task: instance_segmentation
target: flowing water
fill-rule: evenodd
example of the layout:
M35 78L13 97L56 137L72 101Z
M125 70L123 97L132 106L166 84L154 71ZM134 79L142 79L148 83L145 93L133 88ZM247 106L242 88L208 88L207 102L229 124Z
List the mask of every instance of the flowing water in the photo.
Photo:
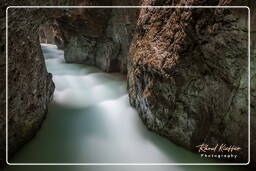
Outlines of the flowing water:
M190 163L217 162L212 160L208 160L201 158L199 154L191 152L174 144L162 137L152 132L148 131L141 121L136 111L130 106L128 98L126 80L124 76L119 74L112 74L104 73L98 69L93 67L77 64L68 64L64 62L63 51L57 49L55 45L50 45L42 44L42 49L44 54L48 72L53 73L53 78L56 88L54 94L54 100L49 106L47 117L37 135L19 151L10 161L13 163L181 163ZM4 170L61 170L65 169L74 171L87 170L152 170L173 170L177 171L188 170L240 170L245 168L225 166L135 166L109 166L105 167L101 166L11 166Z

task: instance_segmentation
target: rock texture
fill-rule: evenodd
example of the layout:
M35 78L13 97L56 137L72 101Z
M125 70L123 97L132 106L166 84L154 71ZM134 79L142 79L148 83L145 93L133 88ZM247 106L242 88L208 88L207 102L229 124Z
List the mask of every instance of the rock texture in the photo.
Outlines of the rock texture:
M49 23L45 23L47 24L41 25L39 27L39 42L42 43L51 44L55 44L55 41L58 42L60 41L57 39L57 36L54 30L53 25L54 24ZM61 42L59 44L61 49Z
M20 146L31 138L38 130L45 116L47 109L47 105L51 99L54 89L54 85L52 81L52 76L47 72L44 60L39 42L38 31L39 26L36 22L35 18L37 18L36 12L32 10L20 9L13 9L9 9L8 50L8 127L8 149L9 155L13 154ZM22 20L26 22L25 24L21 24L16 20ZM27 16L34 16L30 18Z
M47 109L47 105L51 99L54 88L54 85L52 81L51 74L47 73L39 41L38 33L40 24L52 19L52 17L58 13L58 10L53 10L49 14L49 10L41 9L14 9L10 8L8 11L8 73L8 146L9 157L10 156L36 133L40 126L45 116ZM1 55L0 66L1 80L0 105L1 109L0 113L0 160L1 166L5 161L5 148L6 124L5 112L6 100L5 102L6 92L5 82L6 74L6 60L5 56L6 52L5 45L5 29L5 10L7 6L20 5L41 5L39 4L34 4L29 1L1 1L0 5L1 9L0 15L1 41Z
M98 66L105 71L110 72L118 71L126 73L128 61L128 87L131 104L137 109L146 126L150 129L187 148L194 150L195 146L203 142L208 144L223 143L242 146L242 151L238 160L243 162L247 161L247 150L248 100L248 79L247 30L246 25L247 9L174 9L75 9L71 10L41 9L10 9L9 18L9 42L8 46L9 82L8 97L9 149L10 155L37 132L45 116L47 105L51 98L54 87L50 74L47 73L39 43L38 33L40 24L49 22L55 29L54 36L56 44L65 51L65 58L67 62L81 63ZM121 2L117 0L106 1L102 0L69 0L61 1L51 0L46 2L9 0L11 1L0 1L0 5L3 10L9 5L140 5L195 5L247 5L251 6L252 20L251 80L251 161L256 161L256 124L256 53L255 2L250 1L222 0L207 1L203 0L141 0L125 0ZM5 137L5 91L5 14L2 9L0 15L0 48L1 52L0 69L1 76L0 93L0 136ZM0 138L0 161L4 161L5 153L5 139Z
M54 85L52 81L51 74L47 73L39 41L39 26L44 23L50 22L63 13L63 10L57 9L16 9L10 8L8 11L8 67L8 119L8 147L9 157L27 141L36 134L41 125L47 110L47 105L51 99L54 88ZM75 5L77 0L65 0L61 1L54 0L50 0L46 2L38 1L30 1L4 0L0 2L1 11L0 9L0 27L1 31L0 36L1 55L0 62L0 79L1 83L0 86L1 90L0 95L0 137L0 161L1 167L5 162L5 138L6 134L5 129L6 125L5 110L6 103L5 99L6 91L5 83L6 60L5 56L6 52L5 45L5 16L6 18L5 11L8 6L38 6L43 5L47 6L54 5Z
M53 9L9 9L9 35L8 52L9 75L8 82L9 86L8 93L8 142L9 157L23 144L34 136L42 123L47 109L47 104L51 99L54 88L54 85L51 78L51 74L47 73L40 46L39 41L40 26L48 22L56 28L56 20L70 16L65 15L71 10ZM99 13L95 15L91 12L87 10L87 14L81 16L83 10L75 10L70 13L76 17L70 19L74 22L74 27L82 28L74 34L74 28L68 29L71 39L66 40L62 38L59 32L54 33L55 41L60 48L64 48L64 41L70 41L75 44L67 44L68 49L64 49L68 57L70 53L77 56L74 51L82 47L86 36L92 36L91 40L96 40L97 49L95 52L97 63L91 63L104 68L108 71L118 63L123 63L117 60L117 52L123 55L120 51L121 46L112 39L117 39L124 42L132 37L126 36L127 32L120 37L106 37L109 22L112 22L121 13L114 13L110 10L98 9ZM85 2L81 0L65 1L61 1L51 0L46 2L28 1L21 1L11 0L9 1L1 1L0 5L2 9L0 13L1 25L1 58L0 62L1 80L1 99L0 104L1 108L0 123L0 133L1 137L5 137L5 112L6 103L5 98L6 91L5 82L6 71L5 52L5 10L7 6L38 5L86 5L84 3L91 6L95 3L89 0ZM1 165L5 160L5 138L0 138L0 159ZM123 27L129 25L130 19L127 19L125 22L121 20L126 18L122 15L119 21ZM117 28L110 26L114 28L108 30L108 35L116 35L112 32ZM82 29L84 25L88 26L89 21L89 27L85 27L85 30L82 34L76 35ZM97 1L97 4L107 4L103 1ZM124 46L126 53L128 52L128 47ZM79 17L84 17L82 23ZM112 14L112 20L108 20ZM63 33L66 31L63 27ZM77 37L78 41L75 40Z
M238 161L247 163L248 145L248 52L248 36L246 21L242 25L235 16L239 12L235 9L179 9L141 9L136 30L130 49L128 68L128 84L130 100L131 104L138 110L140 116L147 127L174 142L190 149L195 150L195 146L204 143L211 145L225 143L231 145L236 145L242 147ZM229 1L211 1L197 0L187 1L183 0L177 1L149 1L145 0L142 5L229 5ZM254 82L255 72L254 68L251 76L252 82L251 86L253 93L256 89ZM252 123L256 123L255 116L255 108L253 103L251 110L252 119ZM242 15L247 15L247 9L239 10ZM255 61L255 54L252 54L252 61ZM256 136L252 136L252 142L255 142ZM252 68L256 67L254 62L251 62ZM256 132L253 125L252 132ZM251 151L255 150L255 146Z
M56 19L56 29L58 34L64 43L64 55L66 62L76 63L80 63L97 66L103 70L109 72L115 72L117 71L126 72L127 68L126 61L128 55L129 47L136 24L138 9L74 9L70 10L63 16ZM121 2L115 1L84 1L78 5L102 5L100 6L109 5L123 5L126 1ZM128 5L138 5L138 0L134 1L129 1Z
M0 121L0 162L0 168L4 163L5 159L4 155L5 157L5 131L6 131L5 127L5 123L6 103L6 81L5 77L6 73L5 60L5 43L5 24L4 26L5 20L5 15L4 13L0 11L0 23L4 23L2 24L0 24L0 51L1 49L0 57L0 75L1 73L0 80Z

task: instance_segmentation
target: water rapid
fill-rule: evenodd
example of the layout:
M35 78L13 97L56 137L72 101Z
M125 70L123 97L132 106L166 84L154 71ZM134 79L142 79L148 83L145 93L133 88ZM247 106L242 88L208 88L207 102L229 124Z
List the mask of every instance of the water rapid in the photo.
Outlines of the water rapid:
M141 121L135 109L130 106L126 86L126 80L125 76L115 73L113 74L105 73L94 67L78 64L69 64L64 62L63 51L57 49L55 45L41 44L45 59L46 65L49 72L53 74L53 79L56 87L53 101L49 106L47 117L37 135L19 151L10 161L13 163L129 163L194 163L217 162L201 158L199 154L191 152L174 144L166 139L152 132L148 131ZM228 170L232 171L244 169L242 168L227 166L123 166L87 166L11 166L4 170L38 170L63 170L64 168L71 171L90 170L160 170L158 171L167 170L181 171L190 170Z

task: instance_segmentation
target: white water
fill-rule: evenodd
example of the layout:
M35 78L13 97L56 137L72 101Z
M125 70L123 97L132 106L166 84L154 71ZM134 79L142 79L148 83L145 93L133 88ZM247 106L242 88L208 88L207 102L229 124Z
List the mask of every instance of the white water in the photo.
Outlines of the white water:
M110 74L104 73L93 67L76 64L68 64L64 62L63 51L57 49L55 45L51 45L41 44L44 54L48 72L52 73L56 88L54 94L54 100L49 107L49 111L46 119L37 135L15 155L11 162L24 163L124 163L192 163L213 162L200 157L200 154L196 154L177 146L164 138L147 130L141 121L136 111L130 106L126 89L126 81L124 76L117 74ZM130 167L120 166L110 168L82 166L77 166L73 167L69 166L64 169L75 171L85 170L116 170L124 169L131 170L173 170L177 171L186 170L198 170L201 166L195 166L191 167L185 166L156 166L152 167L146 166L134 166ZM28 167L20 167L19 170L52 170L63 170L64 166L58 166ZM203 170L234 170L237 168L224 166L202 166ZM19 166L7 168L6 170L17 170ZM241 168L236 169L241 171Z

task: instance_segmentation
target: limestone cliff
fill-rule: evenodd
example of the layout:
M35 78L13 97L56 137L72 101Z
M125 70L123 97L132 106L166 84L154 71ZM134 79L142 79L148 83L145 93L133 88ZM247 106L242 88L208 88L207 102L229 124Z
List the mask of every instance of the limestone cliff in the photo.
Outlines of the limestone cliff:
M45 9L10 9L9 18L8 68L9 72L8 85L9 83L8 96L9 149L10 155L34 135L39 128L45 116L47 105L51 98L54 87L50 74L47 73L39 43L38 33L40 25L49 22L54 26L57 45L65 50L65 58L67 62L82 63L96 66L108 72L118 71L124 72L128 71L128 87L131 104L138 110L140 116L147 127L174 142L187 148L194 150L195 146L203 142L208 144L223 143L238 145L243 148L238 161L246 161L247 157L248 93L248 86L247 23L247 9L159 9L148 9L80 9L67 10ZM102 0L98 1L88 0L59 1L51 0L46 3L33 1L16 1L12 0L1 2L0 7L4 9L9 5L139 5L196 5L247 5L251 6L252 19L255 19L255 3L246 4L239 1L219 0L210 1L200 0L166 0L144 0L106 1ZM252 161L255 161L256 130L255 126L256 120L256 71L255 20L252 20L251 83L251 127ZM5 15L3 9L0 13L1 24L0 43L1 56L0 65L1 80L0 105L1 109L0 122L0 136L5 137L5 63ZM0 138L0 162L5 158L5 139Z
M38 26L34 21L35 14L30 10L18 9L9 9L8 36L8 113L8 151L10 155L35 134L39 128L45 116L47 109L47 104L51 99L54 88L51 74L47 73L38 38ZM19 21L24 21L28 24L21 25ZM1 153L3 146L1 141ZM34 17L29 18L30 14ZM1 126L2 128L2 121Z
M237 9L179 9L142 9L138 18L137 27L130 49L130 53L128 59L128 78L130 101L133 106L137 109L143 121L148 128L187 148L195 150L195 146L204 143L212 145L224 143L240 146L242 149L240 154L239 161L247 162L248 141L248 36L246 19L242 25L236 15L238 13ZM179 1L144 1L142 5L178 5L229 5L229 1L211 1L195 0L189 1L181 0ZM255 116L255 109L252 104L251 112L252 118L252 123L256 123ZM247 18L247 9L238 11ZM255 71L252 71L251 78L254 83ZM251 89L255 92L255 84L252 84ZM255 61L255 52L252 56L252 61ZM252 142L254 142L256 137L253 136ZM252 67L254 67L254 62L252 62ZM255 132L254 126L252 131Z
M55 40L57 42L59 41L55 39L57 39L56 36L55 32L53 28L53 24L51 23L52 24L45 23L47 24L41 25L39 26L39 30L38 35L39 33L39 39L40 43L53 44L55 44Z
M81 5L82 0L62 1L51 0L46 2L32 1L21 1L12 0L8 1L1 1L0 5L1 7L1 43L1 58L0 62L1 80L1 99L0 104L1 108L0 123L0 133L1 137L5 137L5 121L8 119L8 151L10 156L20 147L33 136L35 135L41 125L47 110L47 105L51 99L54 88L54 85L51 78L51 74L47 73L40 45L39 39L40 29L46 25L50 24L56 27L56 21L59 19L67 17L66 12L70 10L54 9L9 9L8 22L8 72L9 76L8 81L8 118L4 117L6 113L5 108L6 104L5 97L6 93L5 80L6 73L5 48L5 11L7 6L38 5ZM119 27L129 27L128 20L124 22L125 16L123 15L119 18L120 13L109 10L99 9L100 12L95 19L93 14L87 11L91 20L83 18L82 22L78 19L81 11L78 9L78 16L75 9L73 12L75 21L74 26L81 29L74 35L79 39L83 39L83 34L76 35L79 31L83 30L83 25L86 21L90 21L89 29L85 29L84 33L93 37L102 36L100 41L96 44L98 48L96 52L101 59L98 61L97 66L103 66L108 72L113 67L113 63L118 63L123 64L123 70L125 70L126 65L121 62L114 53L119 53L125 59L129 46L124 45L122 52L116 50L113 46L122 47L113 40L117 38L123 45L132 39L125 34L114 37L119 26L114 26L110 23L117 20L121 23ZM0 159L1 165L5 160L5 138L0 138ZM76 44L71 44L70 49L64 49L67 55L74 49ZM73 38L72 28L68 33ZM88 5L93 5L92 1L87 0ZM57 32L54 36L61 37ZM98 29L92 29L99 24ZM61 30L65 32L66 27ZM111 35L108 38L105 34ZM129 1L126 5L131 5ZM96 3L105 3L99 1ZM96 20L103 19L99 22ZM112 56L116 57L112 60ZM67 40L72 42L72 39ZM136 15L132 13L131 16ZM114 70L120 70L119 68ZM111 27L111 29L106 30Z
M98 9L72 9L66 12L66 14L56 19L56 23L55 28L61 40L63 40L64 48L64 55L66 62L76 63L80 63L97 66L103 70L109 72L127 72L126 61L128 55L129 47L136 24L137 19L138 9L108 9L100 8ZM116 1L84 1L78 4L81 5L102 5L100 6L109 5L138 5L138 0L132 1Z

